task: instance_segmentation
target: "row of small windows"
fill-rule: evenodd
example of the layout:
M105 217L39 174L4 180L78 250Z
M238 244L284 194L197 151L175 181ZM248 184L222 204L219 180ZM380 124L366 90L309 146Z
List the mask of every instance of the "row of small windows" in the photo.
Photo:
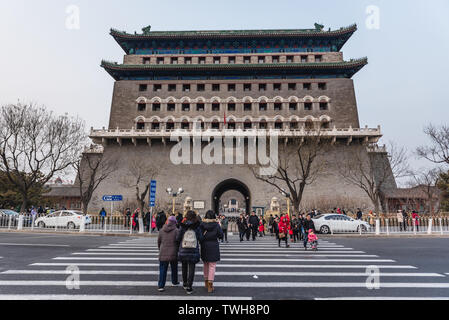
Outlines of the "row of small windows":
M301 84L293 83L287 83L287 89L291 91L299 90ZM224 84L211 84L210 87L211 91L219 92L223 88ZM243 85L243 92L252 91L257 85L247 83ZM191 92L194 85L188 84L182 84L182 88L181 88L183 92ZM280 91L284 88L282 83L273 83L271 88L275 91ZM178 84L167 84L167 91L172 92L176 92L178 88ZM196 92L202 92L206 91L206 84L196 84ZM302 83L302 89L308 91L313 89L312 83ZM227 91L232 92L237 90L237 84L227 84ZM268 84L264 83L260 83L258 86L258 91L266 91L268 88ZM327 85L324 81L317 84L318 90L327 90ZM153 84L153 92L158 92L162 91L162 84ZM148 84L139 84L139 92L143 92L148 91Z
M299 105L303 105L303 110L308 111L313 111L313 103L309 102L301 103L293 102L288 104L288 111L298 111ZM192 105L189 103L182 103L181 106L181 112L190 112L192 109ZM329 110L329 102L319 102L319 111L325 111ZM221 111L221 103L211 103L211 111L217 112ZM176 103L168 103L166 106L166 110L169 112L176 112ZM243 103L243 111L253 111L253 103ZM273 103L273 111L283 111L283 103ZM161 103L153 103L151 109L154 112L161 112ZM195 110L199 112L205 112L205 103L197 103ZM147 103L138 103L138 112L145 112L147 109ZM259 111L268 111L268 103L259 103L258 106ZM228 103L226 110L232 112L236 111L236 103Z
M199 57L194 61L192 57L184 57L183 59L176 57L172 57L168 58L160 57L153 58L149 57L143 57L143 64L151 64L153 61L156 64L164 64L168 63L173 64L181 64L182 59L185 64L193 64L193 62L197 62L197 64L206 64L206 57ZM270 59L266 56L258 56L252 59L252 56L243 56L243 64L249 64L256 61L260 64L267 63L279 63L282 61L286 61L286 63L295 63L295 56L293 55L288 55L286 56L268 56L272 58ZM213 57L211 61L214 64L220 64L224 63L231 64L236 64L237 59L234 55L229 57ZM314 59L312 60L312 56L306 55L301 55L296 61L296 62L307 63L312 61L316 62L323 62L323 55L313 55Z
M271 128L278 130L282 130L288 128L292 130L296 130L300 128L300 123L296 121L288 122L276 121ZM256 128L263 129L268 129L269 127L268 123L265 119L259 122L252 122L248 120L243 123L241 127L245 130L256 129ZM210 129L221 129L225 128L230 129L237 129L237 124L233 121L228 122L226 125L216 120L211 122L209 126ZM309 120L303 124L303 128L307 130L312 130L317 128L317 126L313 121ZM184 121L179 124L178 128L187 130L192 129L192 125L189 121ZM175 130L175 122L171 121L165 122L165 130ZM321 122L320 121L319 125L321 129L330 129L330 121L325 120ZM161 130L161 123L156 121L150 124L151 130ZM144 130L147 128L145 122L141 121L136 124L136 130ZM201 121L199 125L201 129L205 129L205 122Z

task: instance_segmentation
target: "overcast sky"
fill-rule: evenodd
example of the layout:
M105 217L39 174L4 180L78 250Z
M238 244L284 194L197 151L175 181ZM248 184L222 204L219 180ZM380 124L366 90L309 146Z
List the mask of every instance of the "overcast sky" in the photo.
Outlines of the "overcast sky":
M78 115L86 120L87 128L108 126L113 80L100 66L101 59L122 62L124 53L108 33L111 27L130 32L139 31L148 24L155 30L313 28L313 23L318 22L333 29L358 23L359 29L342 50L346 59L368 56L370 64L354 77L361 125L382 126L385 142L391 140L412 150L427 141L422 129L430 122L437 124L447 123L449 112L447 98L449 66L449 0L416 1L406 0L383 1L339 0L302 1L296 0L206 0L176 1L130 0L126 1L108 0L82 1L38 0L0 0L0 103L11 103L19 100L36 102L58 112ZM67 9L72 4L80 9L80 30L70 30L66 27ZM380 9L380 29L368 29L366 8L373 5ZM414 167L424 166L428 163L416 159L412 161Z

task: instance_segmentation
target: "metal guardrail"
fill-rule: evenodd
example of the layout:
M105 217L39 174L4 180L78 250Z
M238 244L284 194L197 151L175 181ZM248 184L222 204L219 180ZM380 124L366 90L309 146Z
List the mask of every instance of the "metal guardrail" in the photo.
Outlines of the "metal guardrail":
M61 221L47 225L39 218L46 217L43 215L36 215L26 214L17 216L9 215L0 215L0 229L8 230L46 231L59 232L68 231L72 232L89 233L127 233L131 234L140 233L149 233L152 231L148 225L144 225L142 218L137 225L132 223L132 219L124 216L100 217L102 216L90 216L87 224L85 219ZM347 234L395 235L396 234L412 235L427 234L432 235L445 234L449 234L449 217L427 217L416 219L411 218L405 219L403 223L396 218L382 218L357 220L351 224L341 221L334 221L328 225L330 235ZM236 222L230 221L227 232L238 233L238 228ZM269 225L265 225L266 233L270 233ZM369 224L370 228L364 228L365 224Z
M39 231L64 232L68 231L72 232L89 233L127 233L131 234L135 233L150 232L149 227L144 225L142 218L137 225L133 224L132 219L124 216L100 217L102 216L89 216L88 222L85 215L83 219L72 218L74 219L65 220L61 217L53 218L56 220L51 222L40 219L45 217L45 215L36 215L27 214L15 216L9 215L0 215L0 230L16 230Z

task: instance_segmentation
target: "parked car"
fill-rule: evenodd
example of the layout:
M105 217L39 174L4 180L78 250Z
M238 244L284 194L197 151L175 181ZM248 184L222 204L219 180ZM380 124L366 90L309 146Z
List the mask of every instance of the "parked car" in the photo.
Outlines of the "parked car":
M325 234L329 234L332 232L336 233L353 232L360 232L360 227L362 232L366 232L370 230L370 226L366 221L356 220L345 215L339 214L323 214L316 216L313 220L315 225L315 229L321 233Z
M5 227L6 227L10 224L9 223L11 217L11 226L16 226L19 218L19 213L16 212L12 210L6 209L0 209L0 226Z
M86 226L92 223L91 217L79 211L64 210L62 211L57 211L46 216L37 218L34 225L40 228L51 227L55 227L72 229L79 228L83 218Z

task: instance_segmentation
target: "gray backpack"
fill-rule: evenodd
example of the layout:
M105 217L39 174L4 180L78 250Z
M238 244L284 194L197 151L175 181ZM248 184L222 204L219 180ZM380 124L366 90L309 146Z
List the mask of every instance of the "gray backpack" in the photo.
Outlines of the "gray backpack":
M190 229L186 231L183 237L182 244L182 248L196 248L197 246L197 240L196 233L194 230Z

